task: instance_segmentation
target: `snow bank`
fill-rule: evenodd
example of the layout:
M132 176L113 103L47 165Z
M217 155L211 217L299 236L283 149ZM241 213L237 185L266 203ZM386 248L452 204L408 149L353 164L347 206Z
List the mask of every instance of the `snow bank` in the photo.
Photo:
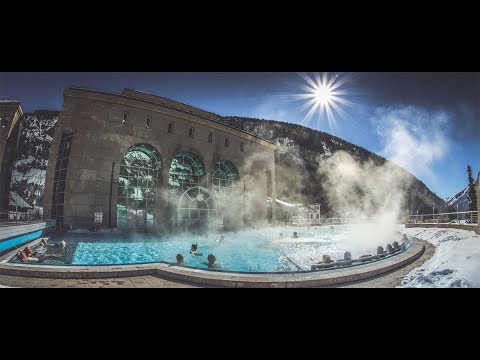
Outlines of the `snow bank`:
M414 236L420 239L429 241L436 247L434 256L420 267L413 270L403 278L401 287L480 287L480 236L471 231L452 229L428 228L408 228L401 231L410 236Z

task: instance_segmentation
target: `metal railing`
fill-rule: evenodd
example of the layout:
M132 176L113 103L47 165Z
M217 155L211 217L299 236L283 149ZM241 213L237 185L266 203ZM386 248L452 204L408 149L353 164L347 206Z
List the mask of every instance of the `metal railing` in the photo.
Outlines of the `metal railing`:
M355 218L339 217L334 217L328 218L324 218L316 219L290 219L288 222L289 225L301 226L324 225L344 224L361 223L374 223L376 218L370 217Z
M8 212L0 212L0 226L9 226L26 224L45 221L43 215L37 214L10 211Z
M405 223L428 224L446 224L469 225L478 225L478 211L469 211L465 212L455 212L445 213L431 214L409 215L406 220Z

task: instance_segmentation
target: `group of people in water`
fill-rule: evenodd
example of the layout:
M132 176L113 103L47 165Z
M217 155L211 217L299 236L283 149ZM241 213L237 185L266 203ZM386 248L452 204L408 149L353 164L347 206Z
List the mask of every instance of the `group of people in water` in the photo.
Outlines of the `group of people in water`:
M326 254L322 255L322 260L315 264L311 266L312 271L313 270L330 267L336 265L344 266L353 264L353 262L364 262L379 259L384 257L395 253L401 250L404 250L409 240L407 236L404 233L401 237L402 242L400 245L398 241L395 241L391 244L387 244L386 249L381 246L377 247L376 255L362 255L357 259L353 260L350 252L346 251L343 258L336 261L332 260L330 256Z
M209 269L210 268L219 268L222 266L214 261L216 261L216 256L212 253L207 256L207 262L203 262L200 264L207 265ZM191 254L195 256L203 256L203 253L198 252L198 244L196 243L192 243L191 246L190 250L190 254ZM176 255L176 261L177 265L184 265L184 256L180 253ZM214 241L218 243L222 243L225 241L225 237L223 235Z
M27 245L23 250L16 253L16 258L21 262L42 262L46 260L57 260L61 256L60 252L66 247L66 242L63 240L57 243L49 243L46 238L42 238L36 251L32 251L32 249Z

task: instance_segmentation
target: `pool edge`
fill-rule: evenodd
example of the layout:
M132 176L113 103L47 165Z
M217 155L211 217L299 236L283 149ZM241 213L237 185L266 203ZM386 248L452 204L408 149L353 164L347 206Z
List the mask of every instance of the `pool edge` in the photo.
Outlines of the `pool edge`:
M421 257L425 250L424 242L416 238L412 238L411 246L402 253L386 259L363 265L350 268L346 267L327 271L316 271L305 273L272 274L236 273L232 272L224 273L178 266L162 263L101 266L70 266L66 265L56 266L10 263L6 262L18 250L15 250L0 257L0 274L12 276L35 278L68 279L93 279L116 278L151 275L169 280L198 285L216 287L233 287L237 288L252 287L269 287L273 288L280 287L314 287L338 285L360 281L367 280L406 266ZM38 240L30 242L34 245Z

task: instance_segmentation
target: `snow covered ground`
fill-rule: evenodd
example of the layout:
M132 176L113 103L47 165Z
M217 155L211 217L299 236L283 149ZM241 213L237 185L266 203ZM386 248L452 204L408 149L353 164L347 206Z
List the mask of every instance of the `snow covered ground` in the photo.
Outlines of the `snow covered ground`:
M402 229L402 232L420 239L429 241L436 247L434 256L420 267L413 270L403 278L401 287L480 287L480 236L471 231L452 229L428 228L410 228L406 229Z

